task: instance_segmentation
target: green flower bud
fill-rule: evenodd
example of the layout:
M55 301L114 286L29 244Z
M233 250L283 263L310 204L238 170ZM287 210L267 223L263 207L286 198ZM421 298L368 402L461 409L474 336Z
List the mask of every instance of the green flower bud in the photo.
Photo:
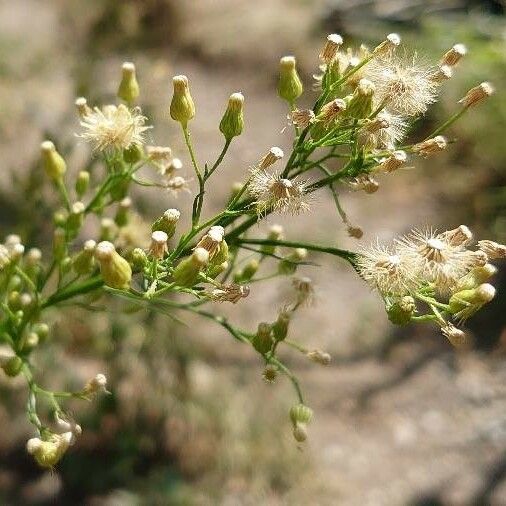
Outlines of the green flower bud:
M228 245L223 238L219 245L218 250L211 259L210 264L213 267L221 265L229 260L229 250Z
M144 154L143 148L140 144L132 143L127 149L123 150L123 157L124 161L130 164L134 164L138 162L143 158Z
M85 193L86 193L89 187L90 177L90 173L87 171L80 171L76 180L75 186L75 190L78 197L78 198L82 198Z
M202 248L196 248L192 255L182 260L176 267L173 274L173 280L178 286L185 287L191 287L198 283L200 271L209 263L209 252Z
M23 363L21 358L17 356L10 357L0 357L0 365L4 371L6 375L10 377L14 377L18 375L21 370Z
M296 248L289 256L279 262L278 267L278 271L280 274L289 275L295 273L297 268L298 263L302 262L307 256L307 250L304 248Z
M279 313L277 320L272 326L272 330L275 342L283 341L286 338L291 317L292 313L288 310L284 309Z
M251 259L242 270L237 271L234 275L234 281L239 284L250 281L256 273L259 267L259 262L255 259Z
M286 56L280 59L280 69L278 85L278 95L292 105L298 97L303 93L303 85L296 69L296 61L294 56Z
M257 332L252 340L252 344L256 351L263 355L269 352L272 348L273 343L272 332L272 325L263 322L258 325Z
M308 407L301 403L294 406L290 409L290 418L292 422L293 428L293 434L295 439L299 442L304 442L307 438L307 425L311 422L313 415L313 411Z
M72 266L72 260L69 256L65 256L67 257L63 258L60 264L60 268L62 273L66 274L67 273L71 270Z
M66 163L62 156L57 152L54 144L50 141L44 141L41 145L41 152L44 168L48 177L55 182L62 182L66 169Z
M21 295L19 291L15 290L12 290L8 295L7 300L7 304L9 308L11 311L15 311L19 310L22 306L21 299Z
M497 268L492 264L488 263L483 266L473 268L469 273L459 280L457 288L460 290L470 289L478 287L479 285L488 281L491 277L497 273Z
M222 263L217 265L210 266L208 270L207 275L213 279L214 279L220 274L225 271L229 267L229 263L226 261Z
M102 241L96 246L95 253L95 257L99 264L102 277L106 285L113 288L126 290L130 288L132 274L132 270L128 262L117 253L113 244L107 241Z
M269 234L267 235L267 239L272 240L278 240L282 238L283 234L283 227L280 225L274 225L270 227ZM276 250L276 246L270 245L261 245L261 252L264 254L270 254L270 255L274 254Z
M358 84L352 96L345 99L347 103L345 114L353 118L358 119L367 118L373 111L373 98L375 90L374 84L370 81L366 79L361 79Z
M53 217L53 222L56 227L65 228L68 217L68 213L65 209L61 209L59 210L54 212Z
M100 241L110 241L114 240L117 234L117 229L116 225L112 219L108 218L103 218L100 223Z
M410 296L404 296L398 301L392 304L387 308L387 312L388 318L393 324L400 325L404 325L409 323L414 315L416 311L416 305L414 299Z
M176 209L167 209L160 218L159 218L153 223L151 228L153 232L158 230L166 233L169 238L173 237L176 230L177 224L180 218L180 211Z
M125 197L119 204L114 220L118 227L123 227L127 225L129 220L129 211L132 204L130 197Z
M67 255L67 251L66 232L63 228L56 228L53 235L53 254L54 258L57 262L61 262L66 255Z
M117 93L118 98L124 100L128 105L132 105L138 97L140 92L138 83L136 77L136 72L135 65L129 62L125 62L122 66L122 77Z
M220 122L219 129L227 141L230 141L233 137L238 136L242 133L244 126L243 108L244 100L244 96L240 93L235 93L230 96L227 108Z
M454 315L462 319L468 318L478 311L484 305L492 300L495 296L496 291L494 287L488 283L484 283L473 289L462 290L453 294L450 298L449 303L449 312Z
M72 205L71 211L68 217L66 224L66 228L70 239L74 239L78 235L79 231L82 226L84 219L85 205L81 202L77 202Z
M83 250L75 255L72 261L72 266L77 275L84 275L89 274L94 271L95 266L94 253L95 255L96 242L93 240L89 240L84 243Z
M130 184L130 179L121 179L112 187L109 193L114 202L119 202L128 195Z
M39 336L38 334L34 332L29 332L31 333L28 333L23 343L23 344L22 348L23 352L29 352L31 351L38 346L39 342Z
M187 77L183 75L173 77L173 95L170 107L170 115L172 119L181 123L183 127L187 126L188 121L192 119L195 115L195 106L189 90L189 86Z
M142 272L144 268L148 262L148 258L146 252L140 248L136 248L131 252L129 260L134 272Z
M32 327L32 332L36 333L38 336L40 342L42 342L46 341L49 335L49 327L46 323L42 322L41 322L34 324Z

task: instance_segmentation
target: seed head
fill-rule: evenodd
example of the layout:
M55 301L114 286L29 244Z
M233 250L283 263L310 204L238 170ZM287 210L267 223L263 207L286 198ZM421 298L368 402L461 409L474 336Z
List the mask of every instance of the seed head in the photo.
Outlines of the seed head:
M482 240L478 242L480 250L486 254L489 259L501 259L506 258L506 245L500 244L496 242L488 240Z
M435 137L414 145L412 149L416 153L423 157L426 157L432 154L438 153L446 149L447 145L447 141L445 137L439 135Z
M452 67L456 65L467 53L467 48L462 44L456 44L444 54L440 61L440 66L445 66Z
M467 93L459 102L465 108L469 108L474 106L478 103L492 95L495 91L495 90L492 84L488 82L483 82L475 87L469 90Z

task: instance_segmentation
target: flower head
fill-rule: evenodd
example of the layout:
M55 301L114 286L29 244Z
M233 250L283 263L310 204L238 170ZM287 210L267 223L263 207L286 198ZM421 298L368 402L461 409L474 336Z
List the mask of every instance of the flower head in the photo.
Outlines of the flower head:
M386 104L389 110L397 114L409 116L414 116L425 113L428 106L435 101L437 87L431 76L434 71L418 63L416 55L399 57L391 52L384 56L373 59L366 69L365 76L374 83L376 88L375 95L377 102Z
M110 149L122 150L127 149L133 145L141 145L144 143L146 130L150 129L150 126L145 126L146 117L141 114L140 108L128 109L124 104L118 106L110 105L106 106L101 109L96 107L82 118L80 122L85 131L78 136L89 142L94 146L94 150L103 151Z
M271 174L262 169L253 169L249 190L250 194L255 198L255 205L259 215L263 215L269 211L273 211L295 215L308 211L310 207L307 194L307 182L294 179L286 179L277 174Z

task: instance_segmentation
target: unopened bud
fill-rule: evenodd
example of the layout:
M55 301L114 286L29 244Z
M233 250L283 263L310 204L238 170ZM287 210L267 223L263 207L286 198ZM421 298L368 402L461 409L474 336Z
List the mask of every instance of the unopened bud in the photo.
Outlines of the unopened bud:
M258 325L257 332L252 340L252 344L256 351L263 355L269 352L272 348L273 343L272 334L272 325L263 322Z
M277 319L272 326L272 331L275 342L283 341L286 337L288 333L288 329L292 313L290 310L284 309L279 312Z
M95 257L99 264L102 277L106 285L113 288L126 290L130 288L130 284L132 275L132 270L128 262L117 253L113 243L106 241L102 241L95 247Z
M160 230L152 232L151 239L151 244L149 252L153 258L161 260L165 255L168 251L167 240L168 242L168 235L164 232Z
M84 395L91 395L96 394L100 392L106 392L107 380L106 375L99 373L85 384L83 391Z
M94 255L96 246L96 242L93 240L87 240L84 244L83 249L78 253L74 257L72 261L72 266L75 272L79 275L84 275L89 274L93 271L95 264L94 259Z
M48 177L55 182L61 182L66 171L66 163L62 156L57 152L54 144L50 141L44 141L41 145L41 151L44 168Z
M462 44L456 44L444 54L440 61L440 66L447 66L451 67L456 65L467 53L467 48Z
M23 363L21 358L17 356L13 356L9 357L0 357L0 366L4 371L6 375L10 377L14 377L18 375L21 370Z
M209 263L209 252L202 248L197 248L193 251L192 255L182 260L175 269L173 275L174 282L179 286L184 287L191 287L198 283L200 271Z
M308 253L305 248L295 248L291 254L279 262L278 267L278 272L281 274L288 275L292 274L296 271L298 264L306 259Z
M87 171L80 171L76 180L75 187L76 193L80 199L86 193L89 187L90 177L90 173Z
M171 238L174 234L176 230L177 224L179 220L181 215L179 210L175 209L167 209L160 218L155 221L152 226L152 231L160 230L166 233L168 238Z
M189 88L188 78L183 75L173 77L173 95L170 107L170 115L172 119L181 123L184 128L187 124L195 115L195 107Z
M309 359L316 363L326 366L330 364L331 360L331 357L329 353L324 352L320 350L312 350L314 351L309 351L306 355Z
M88 115L92 112L91 108L87 105L87 101L85 97L80 97L75 100L75 104L79 117L82 119Z
M235 93L230 96L226 110L220 122L219 129L227 141L230 141L233 137L238 136L242 133L244 126L243 108L244 100L244 96L240 93Z
M130 62L125 62L122 66L122 78L117 92L117 96L121 99L125 101L128 105L132 105L138 97L140 92L138 83L136 77L136 69L134 64Z
M373 110L373 98L375 90L375 86L373 82L367 79L361 79L358 84L352 96L347 99L346 115L356 119L368 118Z
M276 241L282 238L283 234L283 227L280 225L272 225L269 230L267 237L268 240ZM276 246L272 245L261 245L261 251L263 254L272 255L276 250Z
M448 339L453 346L458 347L462 346L466 339L466 333L456 327L453 324L449 323L444 326L441 329L442 334Z
M303 85L296 68L296 59L292 56L286 56L280 59L280 66L278 86L278 95L292 105L298 97L303 94Z
M492 95L496 91L490 82L483 82L475 87L469 90L467 93L459 102L465 108L469 108L473 106Z
M340 46L343 44L343 40L341 36L337 34L329 34L327 38L326 42L319 55L320 60L324 63L328 65L333 61L336 56Z

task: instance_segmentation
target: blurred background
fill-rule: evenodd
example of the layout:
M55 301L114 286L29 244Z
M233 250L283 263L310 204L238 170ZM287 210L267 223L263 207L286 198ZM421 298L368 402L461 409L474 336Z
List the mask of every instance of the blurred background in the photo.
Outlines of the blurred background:
M315 280L319 304L297 316L293 338L310 348L321 348L333 355L332 365L323 368L289 352L283 357L298 374L315 417L308 443L301 449L293 442L287 412L293 401L290 385L281 377L273 386L262 381L260 359L207 321L189 319L186 326L151 313L121 314L122 303L100 301L114 314L65 308L51 314L52 339L36 352L37 377L42 385L55 388L78 386L97 372L107 373L112 394L92 404L69 406L85 432L52 474L37 468L25 451L25 441L32 433L24 412L25 384L0 377L0 504L124 505L429 505L506 504L506 381L505 271L495 281L499 296L469 323L470 343L463 349L453 350L435 328L418 326L398 329L389 324L379 298L338 260L314 255L302 272ZM457 41L466 44L470 52L445 88L440 102L417 125L412 137L419 140L452 112L467 89L486 79L495 83L498 93L452 128L449 136L458 140L444 154L385 180L374 196L340 191L351 221L365 230L364 240L387 239L414 226L432 225L447 229L466 223L478 237L506 241L506 103L503 84L506 80L506 24L504 0L284 0L0 0L0 236L19 232L26 245L48 247L54 198L43 182L38 164L39 142L47 137L57 140L73 172L81 169L89 153L73 136L78 128L72 101L82 94L94 105L114 100L122 61L135 61L141 88L141 105L154 124L152 144L170 145L185 164L189 163L177 126L167 119L172 74L188 74L198 111L192 126L199 159L215 159L222 146L217 126L229 94L241 90L246 98L246 129L232 148L209 197L207 213L223 205L233 181L243 179L246 169L270 146L290 147L285 107L275 92L279 56L296 54L305 84L307 105L314 99L310 88L319 49L327 33L338 31L349 45L375 44L391 31L400 32L406 45L434 62ZM333 214L330 197L322 194L311 217L282 221L290 238L310 232L313 239L355 250L359 246ZM253 287L251 296L228 313L241 327L252 328L258 321L272 319L290 284L283 280ZM135 195L136 209L148 222L169 207L190 208L191 196L178 198L147 188Z

